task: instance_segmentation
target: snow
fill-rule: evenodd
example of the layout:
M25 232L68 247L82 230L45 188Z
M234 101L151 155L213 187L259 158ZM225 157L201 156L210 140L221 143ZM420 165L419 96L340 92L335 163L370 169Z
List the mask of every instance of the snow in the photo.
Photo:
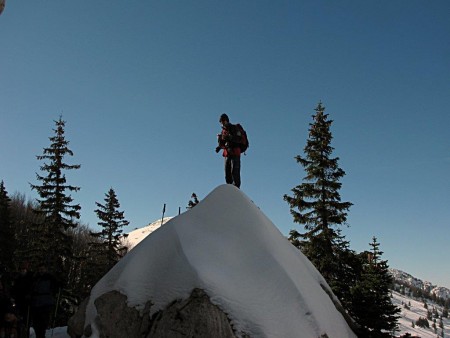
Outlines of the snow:
M437 336L441 337L441 328L439 328L439 318L436 322L437 328L437 333L435 333L431 326L432 326L433 322L429 321L430 328L423 328L416 326L413 328L411 324L420 318L418 317L427 318L427 309L425 309L423 300L416 300L400 294L400 293L394 291L392 299L394 305L398 306L401 310L401 316L398 322L400 331L396 335L404 335L405 333L409 333L414 336L418 336L424 338L436 338ZM443 318L444 330L444 337L450 337L450 319L446 318ZM428 300L428 309L431 310L435 306L439 314L442 314L442 307L434 304ZM409 309L405 308L403 304L408 304Z
M55 328L47 330L46 333L46 338L70 338L70 337L67 332L67 327L55 327ZM30 328L30 333L29 338L36 338L35 332L34 332L33 328Z
M123 244L127 246L130 250L136 246L139 243L146 237L150 234L169 221L172 217L165 217L161 220L158 220L142 228L139 228L134 230L129 233L128 233L127 237L122 240Z
M152 314L164 308L173 300L188 298L193 288L202 288L210 297L212 302L221 308L228 316L239 334L246 333L253 337L318 337L325 333L331 338L356 337L350 329L322 287L329 288L322 276L300 251L290 244L276 227L242 191L231 185L220 185L195 207L172 219L145 238L99 281L92 291L86 314L86 324L91 323L94 333L92 337L99 337L95 324L96 311L93 300L107 292L117 290L128 297L128 305L141 309L149 299L154 303L151 309Z

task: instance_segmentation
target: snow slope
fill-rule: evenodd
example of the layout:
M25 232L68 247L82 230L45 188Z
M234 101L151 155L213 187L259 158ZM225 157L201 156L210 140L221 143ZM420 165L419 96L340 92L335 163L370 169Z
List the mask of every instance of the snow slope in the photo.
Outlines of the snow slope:
M117 290L128 296L129 305L141 309L149 299L153 302L152 313L165 308L172 300L188 298L193 288L202 288L210 297L212 302L220 307L228 315L239 334L246 333L253 337L306 337L316 338L326 333L330 338L356 337L321 286L330 289L321 275L299 250L292 246L273 224L251 201L243 192L231 185L220 185L194 208L174 218L148 236L133 249L111 270L102 278L92 291L86 314L86 323L93 325L94 337L98 337L95 322L96 310L94 304L95 299L108 291Z
M435 333L431 326L433 322L429 320L430 328L421 328L416 325L412 328L412 322L418 321L419 317L427 318L427 310L424 306L424 302L421 300L417 300L404 296L397 292L393 291L392 303L401 309L401 316L398 323L399 325L399 331L396 335L402 335L409 333L414 336L418 336L422 338L432 338L441 337L442 330L439 326L439 319L437 319L437 333ZM444 337L450 337L450 319L446 318L443 318L444 330ZM429 302L428 307L431 311L433 307L436 307L439 314L442 314L442 307ZM407 303L409 309L403 305Z
M130 232L124 240L123 238L123 244L127 246L130 250L136 246L139 243L146 237L153 232L169 221L172 217L164 217L161 221L161 219L154 222L142 228L138 228Z

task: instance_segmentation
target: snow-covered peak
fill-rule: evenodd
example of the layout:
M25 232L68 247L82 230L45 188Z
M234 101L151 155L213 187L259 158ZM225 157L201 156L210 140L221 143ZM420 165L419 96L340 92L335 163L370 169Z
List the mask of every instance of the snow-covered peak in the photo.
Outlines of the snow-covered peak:
M440 298L445 299L450 298L450 290L446 287L438 286L428 281L424 281L420 279L415 277L410 274L398 269L389 269L389 270L395 281L423 290L428 293L433 294Z
M117 290L128 297L128 305L141 309L147 301L152 300L151 314L163 309L175 299L187 299L194 288L203 289L214 303L228 315L237 334L246 334L252 337L319 337L325 334L331 338L356 337L325 291L331 292L323 277L298 249L291 245L275 226L243 192L231 185L221 185L214 190L194 208L174 218L148 236L133 249L111 270L102 278L92 291L86 314L86 324L91 323L96 336L95 318L96 314L94 300L110 290Z

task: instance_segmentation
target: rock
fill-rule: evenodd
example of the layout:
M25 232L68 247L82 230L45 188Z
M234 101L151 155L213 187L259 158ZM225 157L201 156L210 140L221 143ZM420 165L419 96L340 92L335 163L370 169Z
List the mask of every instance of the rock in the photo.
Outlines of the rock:
M94 303L97 310L97 316L95 321L99 334L99 338L121 338L128 337L132 338L146 337L150 327L149 328L150 323L148 319L151 303L147 302L143 312L142 313L136 309L128 306L126 296L114 290L104 294L96 299Z
M151 338L186 338L193 337L200 338L204 337L227 338L234 338L235 336L226 314L211 302L207 294L202 289L194 289L189 298L184 300L177 300L173 302L165 309L158 312L150 320L150 312L151 302L148 302L142 312L127 306L127 300L126 296L116 291L109 292L96 299L95 304L97 311L95 322L101 338ZM86 306L89 298L83 301L75 315L69 321L67 329L71 338L83 337L88 337L92 335L91 325L84 327Z
M219 338L234 338L233 330L225 313L216 306L212 304L207 294L201 289L194 289L189 298L182 301L175 301L164 310L158 313L153 320L151 330L148 338L189 338L187 337L206 338L212 337Z
M68 333L71 338L76 338L81 337L84 333L85 314L87 305L89 300L88 296L79 306L77 311L74 316L71 317L68 322Z

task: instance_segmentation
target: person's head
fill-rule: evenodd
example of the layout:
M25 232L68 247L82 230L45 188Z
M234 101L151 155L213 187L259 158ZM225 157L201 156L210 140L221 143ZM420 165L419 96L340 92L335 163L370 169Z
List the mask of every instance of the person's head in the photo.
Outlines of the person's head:
M229 122L229 119L227 115L227 114L224 113L223 115L222 113L219 119L219 121L222 125L226 126Z
M38 268L38 272L40 275L44 275L47 271L47 265L43 263L42 263L40 264L39 264Z
M28 262L24 262L20 265L19 270L20 274L24 275L28 272L29 268L29 264Z

